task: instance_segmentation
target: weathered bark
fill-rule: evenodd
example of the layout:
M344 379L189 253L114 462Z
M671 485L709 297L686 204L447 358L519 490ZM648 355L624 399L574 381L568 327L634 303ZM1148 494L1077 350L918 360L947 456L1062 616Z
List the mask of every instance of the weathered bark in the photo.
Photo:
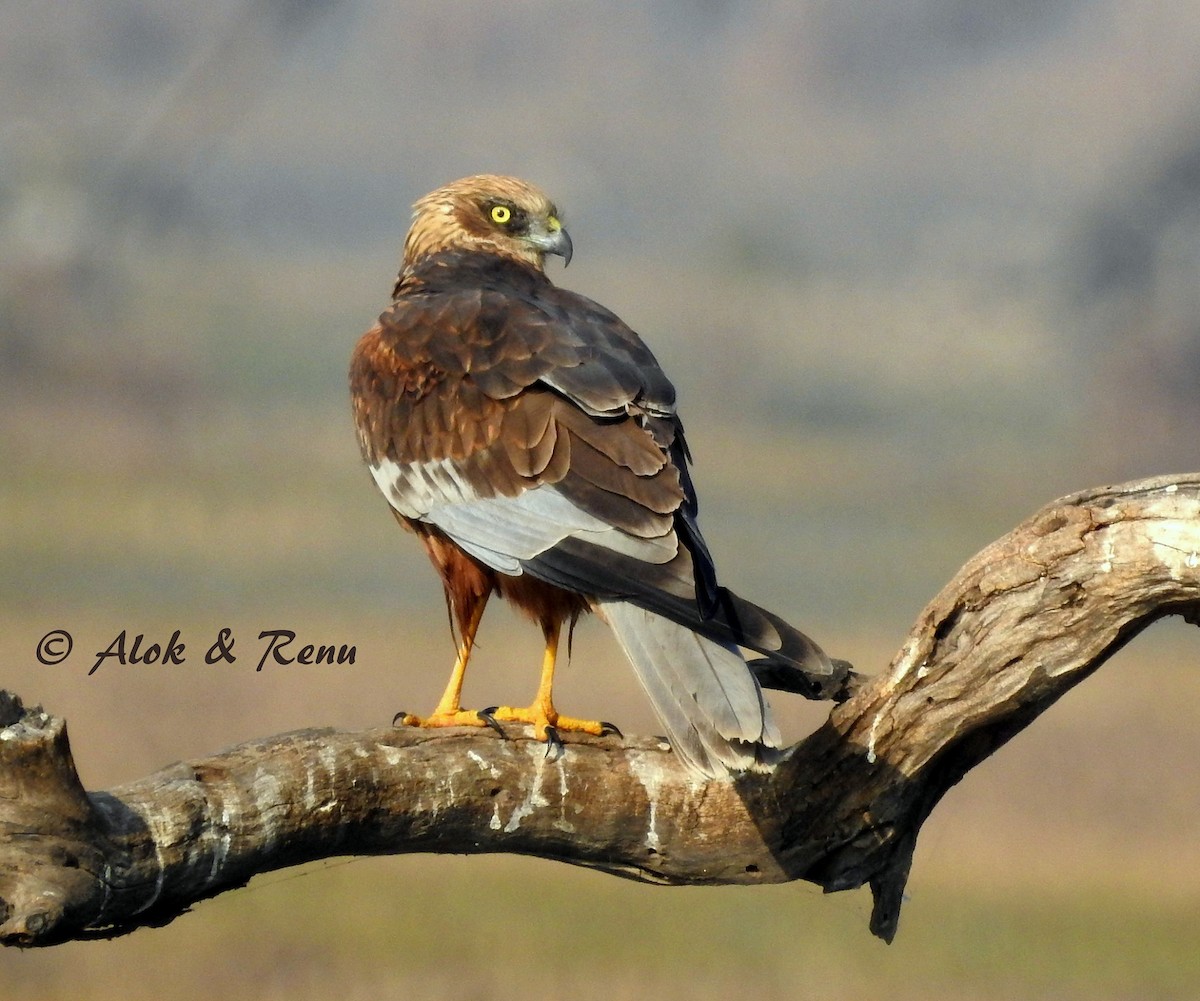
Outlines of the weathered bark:
M658 740L572 740L558 757L520 732L505 740L490 730L421 731L403 728L351 733L310 730L255 741L211 757L177 765L108 792L86 794L76 775L63 721L0 696L0 941L12 945L47 944L167 922L198 900L242 884L256 873L331 855L416 852L517 852L570 862L649 882L679 884L758 883L805 879L832 891L870 884L875 901L871 930L891 940L919 828L946 790L1154 619L1173 613L1194 621L1200 596L1200 479L1200 474L1096 489L1055 502L974 557L927 607L889 668L832 711L826 724L794 747L770 774L698 782Z

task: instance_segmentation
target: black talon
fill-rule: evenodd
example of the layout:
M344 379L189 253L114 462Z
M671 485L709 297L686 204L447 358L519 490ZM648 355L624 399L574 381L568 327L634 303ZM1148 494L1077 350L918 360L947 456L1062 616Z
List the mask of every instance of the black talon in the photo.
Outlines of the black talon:
M393 717L391 725L394 727L402 720L409 715L406 711L400 711Z
M561 755L564 750L564 745L556 727L548 724L545 729L547 747L545 756L549 757L551 749L555 749Z
M493 706L478 711L476 715L482 721L489 727L496 731L502 737L506 737L505 731L493 715L499 707Z
M614 735L623 740L623 734L618 727L610 722L601 721L601 731L600 736Z

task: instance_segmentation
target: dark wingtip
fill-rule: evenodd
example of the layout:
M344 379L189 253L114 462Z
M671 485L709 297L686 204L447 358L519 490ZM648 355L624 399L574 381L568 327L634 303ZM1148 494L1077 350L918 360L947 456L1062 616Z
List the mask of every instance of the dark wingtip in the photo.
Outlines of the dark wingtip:
M751 659L747 663L761 687L772 690L801 695L809 700L822 701L845 702L860 689L865 678L853 670L853 665L848 661L837 659L830 660L833 669L831 674L825 675L810 674L796 667L765 657Z

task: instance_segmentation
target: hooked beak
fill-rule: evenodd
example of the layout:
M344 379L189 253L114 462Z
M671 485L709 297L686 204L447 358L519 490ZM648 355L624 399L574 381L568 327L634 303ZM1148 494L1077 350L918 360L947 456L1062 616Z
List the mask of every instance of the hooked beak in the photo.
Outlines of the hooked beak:
M573 252L572 242L567 232L556 217L552 215L548 219L544 232L531 233L529 238L539 249L544 254L553 254L563 258L565 267L569 265Z

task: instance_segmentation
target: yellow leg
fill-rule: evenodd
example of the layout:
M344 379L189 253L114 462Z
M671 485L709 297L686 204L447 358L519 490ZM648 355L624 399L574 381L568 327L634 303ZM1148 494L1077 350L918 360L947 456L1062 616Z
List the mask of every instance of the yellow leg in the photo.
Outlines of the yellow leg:
M427 718L405 713L397 715L396 721L405 725L424 727L475 726L492 726L487 717L476 711L462 711L460 701L465 672L473 647L475 638L487 601L486 596L475 605L460 641L459 649L450 679L442 696L432 713Z
M555 725L558 721L558 715L553 705L552 692L561 624L555 623L544 628L545 646L539 683L533 704L530 708L535 714L535 732L539 739L545 739L545 724Z
M501 722L517 722L533 724L535 738L542 741L557 742L559 732L580 732L598 736L613 733L620 735L618 729L610 723L572 718L560 715L553 705L552 691L561 627L561 623L557 621L543 625L545 644L541 673L538 689L532 704L525 708L498 707L489 711L488 715Z

